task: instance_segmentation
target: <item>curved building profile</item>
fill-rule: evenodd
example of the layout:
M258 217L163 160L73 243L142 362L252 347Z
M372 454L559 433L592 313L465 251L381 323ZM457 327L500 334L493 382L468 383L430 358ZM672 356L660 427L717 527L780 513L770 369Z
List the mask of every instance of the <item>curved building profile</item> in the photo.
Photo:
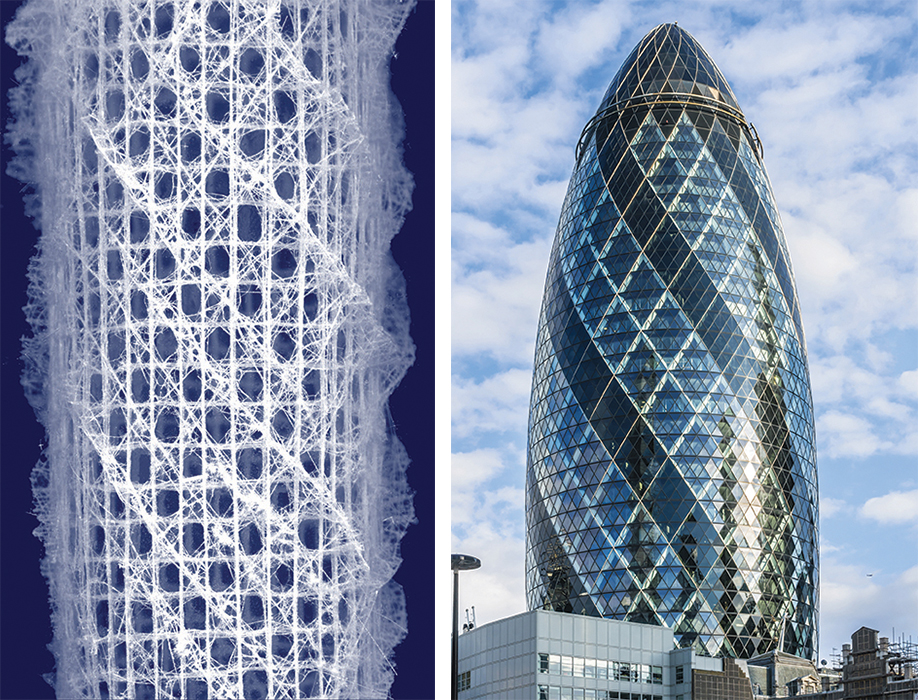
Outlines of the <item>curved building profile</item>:
M747 658L776 649L812 659L817 648L818 578L818 509L814 422L804 336L788 250L757 137L719 69L695 39L677 25L664 24L650 32L627 58L582 134L549 263L538 333L530 414L527 477L527 606L666 626L674 629L676 644L707 654Z

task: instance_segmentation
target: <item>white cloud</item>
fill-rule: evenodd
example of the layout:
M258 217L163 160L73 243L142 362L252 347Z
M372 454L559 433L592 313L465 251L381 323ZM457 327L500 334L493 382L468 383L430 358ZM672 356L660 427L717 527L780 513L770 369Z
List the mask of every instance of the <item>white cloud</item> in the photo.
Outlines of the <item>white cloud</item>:
M735 32L722 52L717 51L718 61L734 81L746 83L777 82L800 80L815 72L832 72L880 49L890 36L902 31L893 18L847 14L819 13L802 21L798 10L806 12L813 7L803 7L784 12L772 12L748 29Z
M918 523L918 489L910 491L894 491L885 495L869 499L860 509L860 514L864 517L877 521L882 524L895 524Z
M451 500L452 524L456 535L464 538L468 536L469 529L481 524L501 524L500 531L508 532L507 523L521 523L524 506L524 489L511 486L494 486L489 488L473 489L453 489Z
M517 366L532 366L538 315L549 249L548 240L493 248L499 264L485 269L454 266L451 319L454 356L478 353L484 353Z
M526 611L524 584L525 541L522 536L510 534L491 523L480 521L462 538L454 535L452 542L453 552L469 554L481 558L482 564L480 569L460 575L460 606L462 610L475 605L477 621L479 625Z
M832 457L865 457L876 454L884 445L875 434L871 423L860 416L839 411L829 411L817 419L817 432L821 442L827 443L827 447L822 451L826 455Z
M508 91L512 90L526 56L526 46L509 42L498 49L484 56L469 58L454 57L451 69L451 90L454 97L452 113L452 138L469 137L489 138L508 129L507 113L500 107L507 96Z
M918 372L910 371L895 373L887 369L895 358L886 351L871 344L865 344L862 348L864 357L857 361L852 354L821 355L815 353L810 360L812 389L815 403L820 412L818 421L820 448L824 456L861 458L885 452L897 454L915 454L918 443L918 421L915 416L918 393L913 389Z
M810 363L812 388L816 405L827 406L851 399L862 399L872 395L875 391L879 378L876 372L857 365L852 357L844 355L827 356L823 355L811 359Z
M528 37L535 28L545 9L529 0L457 0L451 3L453 22L453 53L460 53L466 55L478 55L488 53L499 47L519 41L519 37Z
M918 396L918 370L910 370L902 373L898 379L897 383L902 395L913 399Z
M624 23L630 19L630 8L623 3L606 2L595 5L579 3L569 5L542 22L536 41L536 61L551 67L552 79L557 83L569 83L571 79L590 68L607 55L607 49L615 45L620 35Z
M452 490L457 491L465 491L478 486L498 475L504 468L503 460L499 451L492 448L486 448L467 452L453 453L451 460L451 470Z
M605 62L619 37L621 26L628 14L626 2L592 4L568 4L548 13L538 11L535 4L495 3L460 3L454 15L454 49L452 53L452 173L453 209L494 213L515 219L521 211L533 209L549 219L540 236L550 239L566 186L577 136L599 97L599 88L585 92L577 77L600 61Z
M894 399L898 392L897 382L890 378L875 376L871 392L851 391L843 402L839 397L834 401L826 400L820 404L819 397L819 385L813 387L817 405L832 406L829 410L817 414L817 432L821 455L832 458L863 458L885 453L890 454L913 455L918 454L918 425L915 420L914 400L912 406ZM845 390L844 380L840 380L841 385L830 388L829 393L840 397Z
M850 506L843 500L829 497L821 497L819 501L819 511L820 519L825 519L830 518L838 514L846 512L850 510Z
M522 486L524 469L520 451L508 449L483 448L466 452L454 452L451 459L451 509L454 532L465 535L476 523L502 523L521 521L524 507L524 492Z
M453 207L457 210L469 209L509 215L521 209L534 208L542 215L556 217L550 228L546 227L545 235L551 236L570 172L570 163L576 142L574 124L585 120L575 104L564 95L556 93L529 99L506 99L483 109L481 113L492 111L503 127L484 138L454 139L452 146ZM566 170L560 167L562 163L568 164Z
M486 265L493 268L498 261L495 257L495 251L499 251L512 246L514 241L507 230L491 222L464 212L454 211L451 217L451 225L454 239L452 261L454 266L477 266Z
M889 636L894 628L899 632L909 632L918 614L918 565L897 573L881 570L872 570L862 565L845 563L833 557L823 558L821 565L820 628L821 658L827 658L833 648L840 649L842 644L849 643L851 634L864 625L879 630L885 636Z
M453 436L463 438L488 432L516 432L524 429L532 377L531 368L519 369L514 368L491 376L479 382L458 377L454 378L451 393Z

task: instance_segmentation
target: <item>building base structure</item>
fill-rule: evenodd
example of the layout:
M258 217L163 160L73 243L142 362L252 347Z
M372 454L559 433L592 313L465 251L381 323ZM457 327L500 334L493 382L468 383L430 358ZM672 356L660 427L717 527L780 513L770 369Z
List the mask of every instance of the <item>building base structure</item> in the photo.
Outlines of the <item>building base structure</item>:
M673 631L669 628L545 610L534 610L481 626L459 637L459 699L466 700L477 698L531 698L541 700L689 700L693 697L693 672L705 673L706 686L714 679L742 677L744 683L735 685L742 691L736 695L716 694L720 700L752 699L744 661L699 656L691 649L675 649Z
M877 631L864 627L853 634L840 669L818 668L811 660L776 651L747 660L697 655L693 648L675 648L674 631L665 627L545 610L535 610L485 624L459 636L458 699L505 698L540 700L763 700L767 698L796 697L805 700L837 700L879 698L886 700L918 700L918 676L913 668L916 661L877 637Z

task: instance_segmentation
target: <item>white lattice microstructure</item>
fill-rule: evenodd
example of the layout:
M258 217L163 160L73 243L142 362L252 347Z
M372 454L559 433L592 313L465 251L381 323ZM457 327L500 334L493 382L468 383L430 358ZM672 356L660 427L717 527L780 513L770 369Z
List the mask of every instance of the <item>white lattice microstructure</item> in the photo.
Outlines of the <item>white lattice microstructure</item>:
M35 186L43 236L31 270L33 339L26 341L26 387L47 429L48 445L34 479L54 615L57 697L196 698L385 697L393 677L389 654L406 630L400 589L390 580L399 563L398 543L413 514L404 476L407 460L388 419L387 398L413 359L402 279L388 249L410 203L411 182L400 158L401 116L388 88L388 60L409 6L397 0L257 1L31 0L8 31L7 40L26 56L9 136L20 155L17 175Z

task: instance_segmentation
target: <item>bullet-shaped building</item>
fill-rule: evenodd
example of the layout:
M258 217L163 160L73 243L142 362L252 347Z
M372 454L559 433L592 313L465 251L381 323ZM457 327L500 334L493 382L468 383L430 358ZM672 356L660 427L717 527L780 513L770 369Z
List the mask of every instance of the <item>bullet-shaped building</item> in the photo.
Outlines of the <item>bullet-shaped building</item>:
M671 627L677 645L708 654L747 658L775 649L813 659L817 646L818 582L818 507L814 422L804 335L790 259L756 131L743 114L725 78L697 40L673 23L653 29L634 49L612 81L596 113L583 130L551 254L539 324L530 414L527 477L527 606Z

